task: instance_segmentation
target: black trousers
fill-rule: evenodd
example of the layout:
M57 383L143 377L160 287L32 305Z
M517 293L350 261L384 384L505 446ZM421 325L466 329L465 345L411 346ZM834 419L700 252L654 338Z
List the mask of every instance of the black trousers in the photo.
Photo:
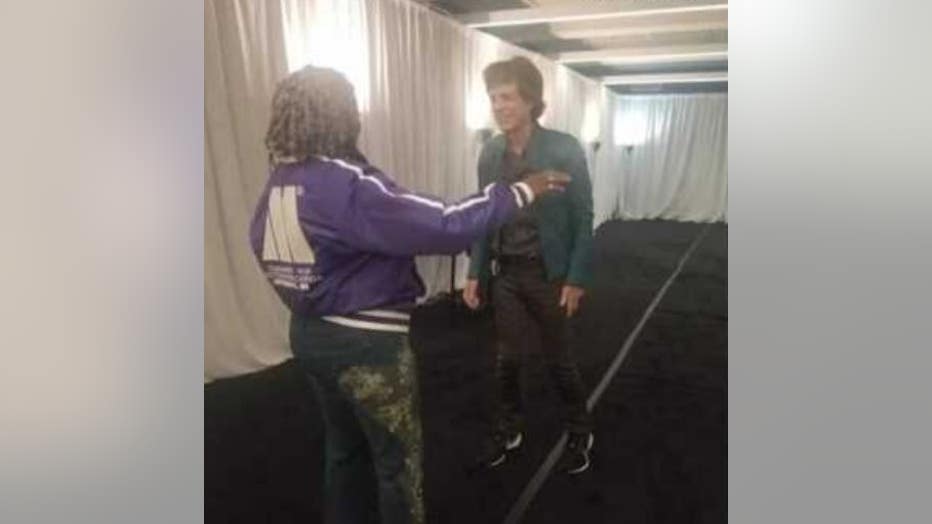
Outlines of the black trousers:
M526 355L533 350L530 332L536 329L540 336L542 353L547 363L550 375L556 386L563 405L563 415L567 430L571 432L586 432L591 430L591 421L585 405L586 397L581 378L570 348L569 320L559 303L563 282L549 281L541 259L499 261L499 271L492 283L492 298L497 336L499 341L496 365L496 415L498 428L510 433L524 429L524 410L521 392L521 369Z

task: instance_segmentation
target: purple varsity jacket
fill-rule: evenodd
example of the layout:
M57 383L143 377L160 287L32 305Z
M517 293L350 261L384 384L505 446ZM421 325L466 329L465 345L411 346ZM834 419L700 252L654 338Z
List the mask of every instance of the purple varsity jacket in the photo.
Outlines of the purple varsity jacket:
M274 169L257 206L250 228L251 245L264 273L293 314L318 316L334 323L365 329L406 332L409 312L418 296L424 294L424 285L416 271L414 254L453 254L466 250L471 243L489 230L507 222L519 208L529 204L535 197L527 184L492 183L481 192L449 205L433 197L417 194L401 187L389 176L369 164L318 157L299 163L283 164Z

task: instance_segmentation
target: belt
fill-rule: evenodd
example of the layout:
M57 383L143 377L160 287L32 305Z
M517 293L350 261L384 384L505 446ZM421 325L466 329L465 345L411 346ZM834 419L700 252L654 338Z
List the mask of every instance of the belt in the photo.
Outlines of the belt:
M538 256L514 255L500 255L496 258L500 265L536 265L542 263L542 258Z

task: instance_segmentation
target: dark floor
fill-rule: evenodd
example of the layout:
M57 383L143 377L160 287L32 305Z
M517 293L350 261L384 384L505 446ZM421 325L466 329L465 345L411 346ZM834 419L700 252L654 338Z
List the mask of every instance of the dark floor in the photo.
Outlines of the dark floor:
M528 508L523 523L723 523L726 516L727 226L713 225L640 333L620 370L593 411L597 427L593 470L573 479L552 474ZM413 321L412 342L420 354L425 444L425 492L430 523L500 523L560 435L555 394L536 355L529 363L525 391L528 408L528 431L522 453L493 472L475 473L468 470L484 427L492 360L489 316L473 314L443 302L419 310ZM207 522L318 522L321 505L320 484L321 429L312 395L292 362L255 374L215 382L205 387L205 515ZM578 322L578 361L588 388L594 388L653 298L675 268L682 254L706 225L653 221L605 223L596 234L595 281Z

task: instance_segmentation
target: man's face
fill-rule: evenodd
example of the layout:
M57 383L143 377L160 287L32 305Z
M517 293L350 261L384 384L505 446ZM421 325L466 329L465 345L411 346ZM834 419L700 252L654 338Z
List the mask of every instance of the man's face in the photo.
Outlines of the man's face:
M491 87L488 92L495 121L501 131L506 133L530 124L533 105L522 98L515 82Z

